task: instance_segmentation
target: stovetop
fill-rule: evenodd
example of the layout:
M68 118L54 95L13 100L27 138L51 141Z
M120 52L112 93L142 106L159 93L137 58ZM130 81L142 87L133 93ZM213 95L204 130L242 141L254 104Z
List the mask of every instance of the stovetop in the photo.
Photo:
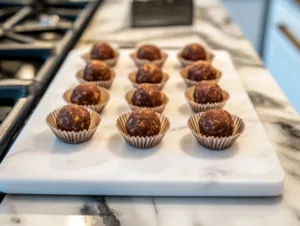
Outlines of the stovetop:
M99 5L101 1L75 0L0 0L0 162L1 160L1 154L13 140L19 128L21 128L31 110L38 102L53 77L69 51L79 37Z

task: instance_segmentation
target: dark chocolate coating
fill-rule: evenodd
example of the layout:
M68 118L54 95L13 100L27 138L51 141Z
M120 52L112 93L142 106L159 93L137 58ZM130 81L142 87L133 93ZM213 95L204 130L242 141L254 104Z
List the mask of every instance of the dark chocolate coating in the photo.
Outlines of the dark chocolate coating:
M80 105L94 105L99 104L99 103L101 99L101 93L99 89L96 85L90 84L80 84L73 89L70 99L72 103Z
M234 123L232 118L230 114L226 110L218 109L213 109L207 111L203 113L199 121L199 127L201 134L208 136L220 137L224 137L231 136L233 133L234 127Z
M147 84L141 84L143 85L139 85L139 87L135 89L134 93L131 99L133 105L143 107L156 107L162 104L163 102L163 95L159 89L155 86Z
M149 109L139 109L141 110L136 110L132 112L127 120L126 124L126 128L127 132L130 136L138 136L142 137L151 136L157 135L160 132L161 124L159 119L155 112Z
M88 130L91 122L90 114L84 107L76 105L69 105L62 107L62 108L59 112L56 119L57 128L66 131L74 131L76 132L84 130Z
M223 95L222 90L218 84L207 81L200 81L196 86L194 90L193 97L195 102L198 103L202 104L219 102L223 101Z
M98 42L97 44L96 42L92 48L90 55L91 55L91 59L102 60L104 60L114 58L114 51L112 47L108 44L103 42Z
M204 48L204 47L199 44L193 44L186 45L182 52L182 57L187 60L195 61L200 60L206 60L207 58L206 52Z
M110 70L106 63L97 60L93 60L89 62L88 62L84 70L84 80L89 81L106 81L110 79L111 75Z
M198 61L188 66L188 68L187 75L188 79L195 81L207 80L211 80L216 79L217 74L217 70L210 64L206 62L204 62Z
M159 48L154 45L153 45L147 44L149 45L144 45L139 48L137 54L137 58L150 60L151 61L161 59L161 52Z
M150 64L145 64L139 68L136 74L136 83L160 83L162 79L163 75L161 68L154 64L148 63Z

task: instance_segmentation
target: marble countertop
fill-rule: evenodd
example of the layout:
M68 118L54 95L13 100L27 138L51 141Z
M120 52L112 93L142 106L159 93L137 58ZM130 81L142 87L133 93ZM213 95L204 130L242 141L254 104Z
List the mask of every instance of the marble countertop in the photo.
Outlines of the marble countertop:
M285 170L286 176L284 193L281 197L267 198L208 198L118 197L57 196L7 195L3 200L0 206L0 226L20 225L24 226L47 225L80 226L105 225L109 226L130 225L190 226L219 225L235 225L244 226L253 225L257 226L264 225L280 226L285 225L293 226L300 225L300 153L300 119L273 78L268 72L248 41L244 38L239 29L231 20L227 13L217 0L200 0L195 10L196 17L194 25L189 27L178 27L147 29L130 29L127 22L129 5L128 1L116 0L109 0L100 9L79 43L78 47L91 43L96 40L105 40L116 44L122 47L133 47L143 42L151 42L167 48L178 48L192 41L198 41L213 49L225 49L231 54L240 77L249 95Z

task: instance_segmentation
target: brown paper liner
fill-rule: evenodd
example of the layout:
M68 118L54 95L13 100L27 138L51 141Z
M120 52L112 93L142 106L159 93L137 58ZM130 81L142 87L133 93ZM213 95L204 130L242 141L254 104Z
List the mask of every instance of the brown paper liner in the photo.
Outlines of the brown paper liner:
M196 62L197 61L187 60L182 57L182 51L180 51L179 53L178 51L177 57L180 62L182 67L185 67L191 64ZM204 61L209 62L211 63L213 61L214 57L215 56L211 53L206 51L206 56L207 60Z
M59 139L63 142L70 144L76 144L85 142L92 138L99 125L101 120L100 117L97 112L94 111L88 108L85 108L89 111L91 118L90 128L88 130L78 131L80 132L70 131L64 131L57 128L56 122L56 118L60 110L61 109L57 109L52 112L46 117L46 121L48 125L56 136Z
M162 67L164 64L168 56L168 54L164 52L160 53L162 54L162 58L157 60L151 61L150 60L137 58L137 53L135 52L133 53L131 53L130 56L134 62L135 64L138 68L147 63L152 63L158 66L158 67Z
M224 137L220 137L206 136L201 134L199 128L198 121L199 123L200 118L203 113L199 113L192 116L188 119L188 126L199 143L203 146L209 149L214 150L223 150L233 145L233 144L237 139L244 131L245 129L245 125L243 120L237 116L233 115L231 115L234 122L234 129L233 134L232 136Z
M76 74L76 77L80 83L88 83L92 84L109 89L111 86L115 77L115 73L114 70L110 69L111 73L111 78L109 80L103 81L88 81L84 80L83 76L84 74L84 69L79 70Z
M162 113L164 110L169 100L167 96L163 93L162 92L163 98L163 104L159 106L155 107L142 107L133 105L131 100L134 93L134 90L132 90L128 91L125 95L125 98L129 106L130 106L131 110L136 110L144 108L147 108L152 110L158 113Z
M187 77L188 67L187 67L180 69L180 74L183 79L188 87L194 86L198 84L201 81L196 81L188 79ZM206 80L204 81L209 81L214 83L218 83L222 75L221 71L220 71L216 69L217 70L216 79L210 80Z
M84 105L84 107L86 107L95 111L98 113L99 113L103 110L110 99L110 97L109 93L105 88L99 87L97 88L101 91L101 96L100 103L99 103L96 105ZM63 99L69 104L73 104L70 99L71 95L73 91L73 88L72 88L68 90L63 94Z
M161 90L162 90L169 78L169 75L168 74L163 72L163 74L162 81L159 83L147 83L155 86L156 86ZM129 73L128 77L132 84L134 88L136 88L140 85L142 84L136 83L136 74L137 72L136 71L134 72Z
M222 93L223 97L223 101L222 102L210 103L202 104L194 102L193 95L195 87L196 86L192 86L185 91L185 96L192 110L197 113L199 112L203 112L210 109L221 109L223 108L230 97L229 93L226 91L224 89Z
M161 129L159 133L159 134L153 136L145 137L139 137L129 136L126 129L126 124L127 120L131 113L131 111L120 116L117 121L116 125L121 134L127 143L137 148L144 149L153 147L160 143L163 138L170 127L170 122L168 118L161 114L157 113L156 113L160 120L161 124Z
M106 59L105 60L99 59L99 60L104 62L110 67L115 67L116 63L117 64L119 57L119 52L116 50L114 50L114 58ZM90 56L90 52L88 52L86 53L81 56L85 61L87 63L91 60L92 60ZM97 60L96 58L95 60Z

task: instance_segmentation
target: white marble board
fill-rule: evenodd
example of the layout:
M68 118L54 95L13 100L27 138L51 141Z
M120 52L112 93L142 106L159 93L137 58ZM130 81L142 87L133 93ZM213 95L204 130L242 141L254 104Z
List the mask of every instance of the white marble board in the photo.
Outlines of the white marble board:
M110 90L111 99L101 115L102 121L92 140L86 143L76 145L64 144L56 138L45 122L46 115L51 111L64 105L62 95L64 91L79 84L74 76L77 71L86 65L79 55L89 50L86 48L72 51L67 58L50 86L24 128L0 166L0 191L7 193L40 194L114 195L153 196L275 196L282 193L284 181L284 173L269 140L233 66L230 56L225 51L216 51L213 64L224 73L219 83L222 87L230 93L231 97L224 109L244 119L246 126L245 132L231 148L221 152L211 151L199 145L188 128L187 123L188 117L193 114L186 101L183 94L186 87L179 74L179 64L176 58L176 50L168 50L169 57L163 69L171 76L163 91L169 96L170 101L163 113L171 120L171 127L161 143L157 147L147 150L136 149L126 144L115 126L117 117L130 110L124 99L125 92L132 88L127 76L135 67L128 55L133 50L122 50L119 62L116 68L116 78Z

